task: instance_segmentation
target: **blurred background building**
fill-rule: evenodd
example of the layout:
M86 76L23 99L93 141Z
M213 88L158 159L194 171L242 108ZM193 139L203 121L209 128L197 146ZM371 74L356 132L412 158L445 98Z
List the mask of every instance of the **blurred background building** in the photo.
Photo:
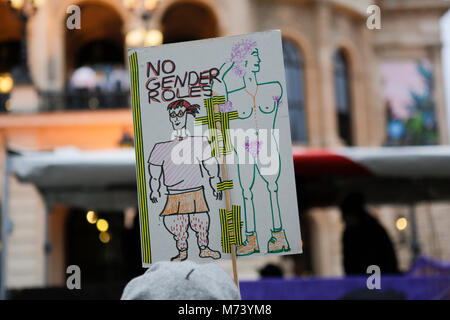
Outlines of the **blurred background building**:
M343 146L395 146L448 144L448 129L444 86L440 19L450 7L450 2L443 0L239 0L0 0L0 144L3 154L7 148L18 150L50 150L73 147L83 150L105 150L130 147L133 142L132 117L130 106L126 48L209 38L274 29L282 31L292 136L295 147L328 148ZM21 288L65 285L67 265L79 264L88 284L116 280L127 280L140 272L139 237L135 207L106 210L72 206L62 203L50 205L34 186L10 177L10 216L14 229L10 236L6 270L8 288ZM312 275L330 277L344 275L341 241L343 222L337 208L304 208L300 192L299 206L305 254L298 257L270 259L281 265L288 276ZM443 260L450 260L450 204L425 202L415 205L417 232L420 254ZM394 243L401 269L408 270L413 258L410 227L411 207L386 205L373 207L373 212L387 230ZM241 278L256 278L258 269L265 261L241 260ZM375 4L381 9L380 29L368 28L368 7ZM107 226L96 228L100 219L107 220Z

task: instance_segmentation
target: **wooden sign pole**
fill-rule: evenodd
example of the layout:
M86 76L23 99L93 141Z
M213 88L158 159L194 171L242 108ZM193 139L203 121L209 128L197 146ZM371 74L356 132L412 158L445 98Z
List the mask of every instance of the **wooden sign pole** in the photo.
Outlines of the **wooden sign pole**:
M237 269L236 245L231 243L230 248L232 257L232 261L233 275L235 283L239 290L239 283ZM227 171L226 160L225 156L222 154L221 159L221 163L222 177L223 181L227 181L228 179ZM232 208L230 194L228 189L223 190L223 191L225 195L226 205L226 211L229 212L233 209ZM214 106L214 112L217 113L219 112L219 107L216 103ZM221 131L222 131L220 122L217 122L217 128ZM213 93L213 96L215 96L215 93Z
M230 247L232 258L232 263L234 280L235 282L237 287L239 288L238 274L237 271L237 264L236 259L237 261L236 252L236 245L231 243ZM231 211L232 209L231 201L229 191L227 188L226 190L222 191L225 193L226 207L227 212ZM227 177L227 169L225 161L225 158L222 154L222 164L221 164L223 180L228 180Z

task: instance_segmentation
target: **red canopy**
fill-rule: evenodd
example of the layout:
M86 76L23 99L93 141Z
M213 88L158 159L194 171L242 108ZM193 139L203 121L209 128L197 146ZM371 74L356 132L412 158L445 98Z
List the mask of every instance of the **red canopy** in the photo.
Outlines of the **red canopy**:
M346 156L327 149L294 149L293 157L294 159L294 166L296 174L307 176L318 176L326 174L330 174L340 176L359 176L372 175L372 172L367 168Z

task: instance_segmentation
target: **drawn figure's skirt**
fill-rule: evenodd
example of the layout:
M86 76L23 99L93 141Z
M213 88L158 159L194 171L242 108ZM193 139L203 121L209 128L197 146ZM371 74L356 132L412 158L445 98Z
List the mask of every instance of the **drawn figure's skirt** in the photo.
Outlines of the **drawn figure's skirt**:
M195 191L185 191L179 190L173 193L169 190L169 194L163 211L160 215L163 216L178 214L189 214L205 212L209 212L209 208L206 201L203 187L202 187Z

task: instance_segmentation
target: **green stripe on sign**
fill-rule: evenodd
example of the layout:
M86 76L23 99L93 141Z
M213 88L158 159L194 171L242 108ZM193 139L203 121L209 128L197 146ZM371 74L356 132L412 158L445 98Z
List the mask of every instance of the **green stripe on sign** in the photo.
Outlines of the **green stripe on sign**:
M133 119L135 143L136 165L138 192L141 232L141 239L142 259L144 263L151 264L151 252L148 215L147 193L145 179L145 167L143 147L142 128L140 106L139 81L139 76L137 54L133 53L129 58L130 65L132 100Z

